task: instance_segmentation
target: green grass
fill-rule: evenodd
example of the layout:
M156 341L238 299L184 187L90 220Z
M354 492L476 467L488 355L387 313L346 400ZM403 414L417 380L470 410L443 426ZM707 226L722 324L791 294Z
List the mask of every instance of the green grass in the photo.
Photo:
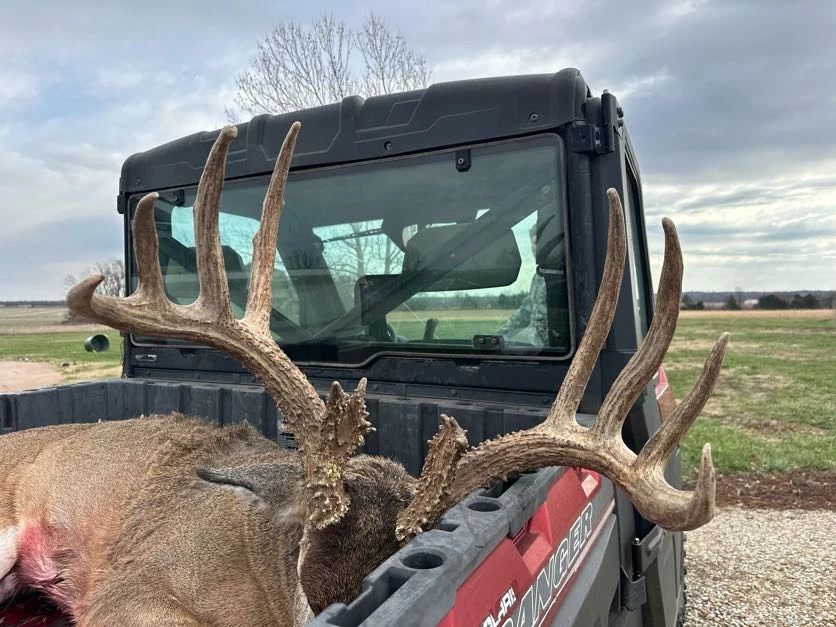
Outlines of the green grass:
M436 311L428 310L415 312L399 311L393 312L386 318L400 335L411 340L422 339L424 334L425 321L431 318L440 320L435 332L435 337L441 339L462 339L471 337L475 334L493 334L512 314L514 310L478 310Z
M0 361L13 361L24 360L49 363L59 368L66 382L118 376L121 370L121 337L116 330L96 325L69 326L62 324L67 310L60 308L0 308ZM97 332L106 335L110 342L110 350L102 353L87 352L84 347L84 340Z
M69 363L112 366L119 364L121 357L120 344L121 338L117 331L103 333L110 340L110 350L102 353L87 352L84 347L84 340L92 334L88 332L68 331L66 332L32 333L9 335L0 335L0 360L15 360L26 358L36 361L47 362L59 365Z
M723 331L730 331L731 337L718 383L702 414L683 440L684 472L692 476L697 466L702 445L710 441L715 466L719 473L750 472L784 472L799 469L836 471L836 320L830 311L757 315L752 312L691 314L680 317L676 335L664 363L677 398L681 399L696 379L712 344Z

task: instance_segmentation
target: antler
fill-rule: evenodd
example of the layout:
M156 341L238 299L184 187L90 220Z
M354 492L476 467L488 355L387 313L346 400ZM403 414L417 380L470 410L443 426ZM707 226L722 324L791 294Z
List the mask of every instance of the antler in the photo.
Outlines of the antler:
M455 477L457 464L467 448L467 441L465 432L454 419L442 414L440 430L429 442L428 454L413 498L409 505L399 513L396 523L396 536L400 541L419 534L424 526L433 524L446 508L449 497L449 488Z
M412 509L403 510L397 528L404 537L418 532L449 507L474 490L515 472L557 465L584 467L604 474L623 489L644 517L668 530L691 530L710 521L714 514L715 480L709 443L704 446L694 492L679 491L665 481L664 472L666 460L695 420L712 392L718 376L729 337L728 332L721 335L706 361L698 382L636 456L621 440L621 425L630 408L660 365L674 334L678 316L683 266L677 233L672 222L666 218L662 222L665 235L665 254L655 315L645 340L613 384L602 405L594 424L588 428L577 423L575 415L585 388L611 325L621 284L626 249L623 212L617 192L611 188L608 192L609 206L608 250L601 285L588 325L569 370L546 419L532 429L506 435L483 443L462 456L446 490L436 487L436 492L443 494L443 501L425 509L418 517ZM439 476L438 460L427 459L421 476Z
M353 394L347 395L336 381L325 404L312 385L272 338L269 327L269 317L272 304L272 282L279 220L284 206L284 190L300 125L297 121L291 126L281 148L263 204L261 222L253 241L253 258L247 307L241 320L236 320L232 313L219 233L219 210L228 147L238 134L235 126L223 127L210 152L198 187L194 209L196 251L200 293L195 302L189 305L175 304L164 295L153 209L159 194L151 193L139 200L133 222L133 234L139 284L135 292L126 298L105 297L94 292L105 277L97 274L83 280L69 291L66 304L74 312L123 331L172 338L183 338L216 348L237 358L263 385L294 432L306 471L309 522L321 528L338 520L348 508L349 498L343 487L342 472L346 462L371 428L365 408L366 379L361 380Z

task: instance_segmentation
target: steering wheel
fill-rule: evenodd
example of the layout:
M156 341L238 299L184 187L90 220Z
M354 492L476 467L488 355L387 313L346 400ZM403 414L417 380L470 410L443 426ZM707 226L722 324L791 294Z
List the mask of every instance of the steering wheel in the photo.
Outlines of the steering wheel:
M397 330L387 321L381 320L373 324L369 325L367 329L362 334L367 338L373 341L384 342L406 342L408 339L398 335Z
M396 329L387 321L385 324L386 331L388 340L394 342L404 342L408 341L407 338L398 335Z

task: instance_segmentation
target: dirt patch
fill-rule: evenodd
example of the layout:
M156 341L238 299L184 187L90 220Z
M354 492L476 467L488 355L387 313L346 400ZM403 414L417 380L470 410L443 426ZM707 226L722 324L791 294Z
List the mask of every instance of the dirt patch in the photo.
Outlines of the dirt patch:
M767 509L782 509L819 510L836 511L836 471L826 471L795 470L788 473L762 474L739 473L728 475L717 475L716 480L716 500L718 507L737 507ZM694 485L689 485L686 489L692 489Z
M777 391L791 387L793 382L790 377L774 373L755 374L739 367L726 367L720 375L720 383L716 388L703 410L702 415L709 417L728 419L730 424L740 424L735 417L739 415L747 415L748 411L744 409L758 403L764 402Z
M60 368L46 363L18 361L0 361L0 393L7 393L52 386L60 383L64 380L64 376Z
M114 332L114 329L97 324L76 324L72 325L64 324L47 324L45 325L37 325L15 326L0 327L0 335L22 335L52 333L83 332L88 332L92 333L101 332Z
M77 382L98 380L102 379L117 378L121 376L122 368L121 364L101 366L94 367L87 363L83 364L71 365L64 370L66 382Z

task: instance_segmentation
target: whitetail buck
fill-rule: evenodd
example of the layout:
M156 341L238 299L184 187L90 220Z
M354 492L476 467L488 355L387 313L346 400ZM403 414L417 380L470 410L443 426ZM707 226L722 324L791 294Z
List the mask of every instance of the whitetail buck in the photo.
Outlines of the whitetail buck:
M349 602L361 589L362 578L411 538L434 525L442 513L473 490L513 473L557 464L598 470L619 485L646 518L670 530L692 529L709 521L714 514L714 477L709 445L705 445L694 493L676 490L663 479L665 461L707 401L719 372L728 336L721 335L697 383L637 456L627 448L619 435L623 418L660 365L676 327L683 267L675 228L665 219L665 258L655 317L644 342L612 387L592 428L581 427L574 415L611 324L623 272L625 252L624 218L617 193L610 189L608 247L602 283L591 317L568 373L544 422L529 430L498 437L468 451L464 432L452 417L443 416L419 479L411 477L393 460L353 454L370 429L364 402L365 380L349 395L335 382L325 402L272 338L268 326L277 233L289 165L300 126L294 123L284 143L265 198L261 226L256 235L248 303L241 321L231 313L218 229L218 213L228 146L237 134L234 126L222 129L209 155L194 206L200 297L190 306L175 305L164 296L153 211L157 194L149 194L138 203L133 229L140 284L128 298L103 297L93 292L104 277L94 275L74 287L66 299L72 311L124 331L193 340L236 356L263 384L296 436L298 451L285 450L247 425L223 428L178 414L121 421L53 426L4 435L0 445L0 602L24 588L38 589L66 610L80 626L151 625L300 625L333 602Z

